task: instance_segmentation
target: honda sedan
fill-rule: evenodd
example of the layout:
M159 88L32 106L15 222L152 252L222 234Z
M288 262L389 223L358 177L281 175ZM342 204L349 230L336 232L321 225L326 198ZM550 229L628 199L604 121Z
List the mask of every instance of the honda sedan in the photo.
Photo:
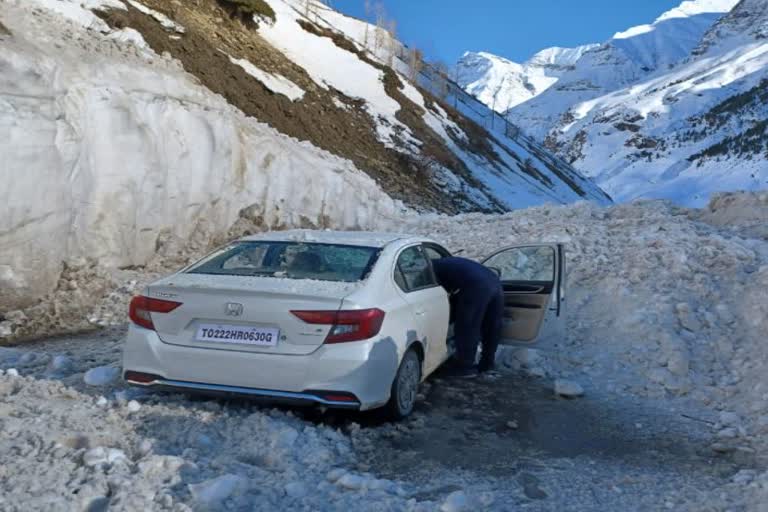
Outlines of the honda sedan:
M449 296L437 282L430 261L451 255L448 250L426 237L392 234L296 230L244 237L170 276L153 283L131 301L129 314L131 321L124 351L123 376L128 383L145 387L230 395L244 395L271 402L363 410L384 407L393 418L403 418L412 412L420 382L438 368L451 354ZM526 346L538 345L560 337L565 315L564 253L560 244L530 244L498 250L482 262L500 274L505 292L505 318L502 343Z

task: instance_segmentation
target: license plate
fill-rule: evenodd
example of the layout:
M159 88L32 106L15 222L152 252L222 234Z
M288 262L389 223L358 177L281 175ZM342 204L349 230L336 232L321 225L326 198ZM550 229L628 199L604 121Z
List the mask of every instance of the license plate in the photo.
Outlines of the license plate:
M279 329L273 328L240 326L216 324L201 324L198 328L196 338L199 341L239 344L262 346L276 346L279 336Z

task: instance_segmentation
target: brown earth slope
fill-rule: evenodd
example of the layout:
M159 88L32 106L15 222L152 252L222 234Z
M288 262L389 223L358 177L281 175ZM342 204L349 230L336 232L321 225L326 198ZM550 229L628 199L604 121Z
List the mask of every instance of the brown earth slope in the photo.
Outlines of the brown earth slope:
M402 106L397 118L410 128L416 138L421 141L422 158L387 148L377 139L374 121L360 100L350 98L338 91L322 89L298 66L262 38L250 23L246 24L215 0L167 3L161 0L143 0L144 4L167 15L185 27L185 33L180 37L168 32L153 18L128 5L128 11L115 9L98 13L114 28L129 27L139 31L153 50L159 54L167 52L211 90L223 96L246 114L272 126L281 132L348 159L377 180L387 193L418 209L431 209L448 213L471 210L503 211L504 207L494 201L491 207L477 204L468 196L446 191L433 181L431 171L424 161L435 161L450 169L473 187L483 188L466 167L447 147L442 139L423 122L420 107L402 95L400 79L395 72L369 59L344 37L307 22L301 26L317 35L329 37L341 48L355 53L359 58L384 71L386 92ZM305 91L304 97L297 102L275 93L230 60L229 56L246 59L263 70L286 77ZM422 95L431 96L422 89Z

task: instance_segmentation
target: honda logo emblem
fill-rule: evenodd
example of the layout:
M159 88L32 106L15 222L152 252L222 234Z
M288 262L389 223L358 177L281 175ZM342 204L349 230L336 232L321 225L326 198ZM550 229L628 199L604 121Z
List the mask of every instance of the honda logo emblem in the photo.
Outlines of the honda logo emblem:
M241 316L243 312L243 305L239 303L227 303L226 306L226 312L225 310L227 316Z

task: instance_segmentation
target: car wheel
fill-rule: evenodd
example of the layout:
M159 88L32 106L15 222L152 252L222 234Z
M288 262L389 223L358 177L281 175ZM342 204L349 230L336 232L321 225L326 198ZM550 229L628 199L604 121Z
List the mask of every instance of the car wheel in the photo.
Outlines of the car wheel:
M416 351L411 349L407 351L402 360L392 385L391 394L389 401L386 406L387 412L389 417L394 420L400 420L410 415L414 408L421 378L421 362Z

